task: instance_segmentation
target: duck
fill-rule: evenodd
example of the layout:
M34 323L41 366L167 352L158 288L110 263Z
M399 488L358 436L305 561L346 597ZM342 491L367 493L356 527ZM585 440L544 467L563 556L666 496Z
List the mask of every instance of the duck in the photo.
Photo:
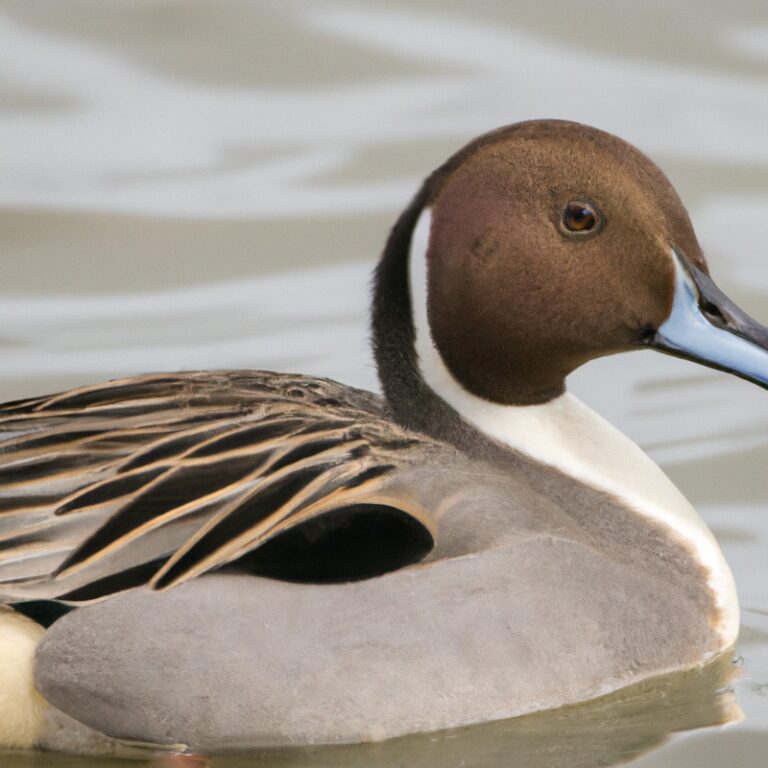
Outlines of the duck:
M685 207L662 170L631 144L591 126L560 120L534 120L506 126L474 139L430 174L392 229L372 278L371 335L382 395L307 375L245 370L149 374L3 404L0 420L0 746L29 747L49 742L56 717L112 738L199 750L368 742L509 718L588 701L656 677L697 668L734 652L740 610L733 576L712 533L680 491L637 445L566 390L566 377L592 359L633 350L654 350L703 364L768 388L768 332L716 287Z

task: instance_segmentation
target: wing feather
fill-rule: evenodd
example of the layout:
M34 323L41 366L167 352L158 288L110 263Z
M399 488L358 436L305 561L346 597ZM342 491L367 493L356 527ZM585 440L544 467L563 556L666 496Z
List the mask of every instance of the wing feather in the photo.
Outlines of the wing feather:
M72 601L92 599L142 583L165 589L206 572L229 565L281 533L334 510L375 497L384 478L406 460L403 448L433 442L405 432L384 418L381 403L375 396L325 380L266 372L217 372L137 377L0 406L0 597L7 599L57 598ZM390 501L410 514L404 498Z

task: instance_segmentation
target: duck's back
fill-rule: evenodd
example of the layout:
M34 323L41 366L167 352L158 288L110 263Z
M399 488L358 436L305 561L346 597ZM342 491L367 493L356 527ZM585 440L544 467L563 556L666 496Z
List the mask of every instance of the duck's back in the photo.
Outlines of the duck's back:
M72 602L95 599L151 580L157 586L169 586L206 571L238 563L245 570L296 579L341 580L387 570L422 557L433 546L429 528L412 515L405 499L375 500L392 475L430 452L452 449L404 431L385 417L383 402L378 396L324 379L268 372L232 371L143 376L7 404L0 409L0 598L7 601L57 598ZM344 558L345 568L334 574L328 544L356 549L359 556ZM377 559L371 554L385 550L375 538L388 537L398 544Z

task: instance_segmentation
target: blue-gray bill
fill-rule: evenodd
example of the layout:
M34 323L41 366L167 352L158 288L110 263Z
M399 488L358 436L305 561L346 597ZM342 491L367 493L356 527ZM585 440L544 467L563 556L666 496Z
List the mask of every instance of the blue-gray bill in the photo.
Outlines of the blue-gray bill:
M647 341L648 345L660 351L730 373L768 389L768 329L758 323L743 311L720 290L708 275L697 268L680 251L673 247L672 252L675 269L675 294L670 316Z

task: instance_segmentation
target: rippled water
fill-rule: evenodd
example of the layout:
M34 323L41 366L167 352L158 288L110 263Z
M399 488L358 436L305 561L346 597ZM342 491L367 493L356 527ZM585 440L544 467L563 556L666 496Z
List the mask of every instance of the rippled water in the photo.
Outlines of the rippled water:
M768 202L768 18L763 0L720 2L557 2L541 0L524 9L508 2L310 2L59 0L0 1L0 398L8 399L136 372L213 367L249 367L312 372L375 388L366 324L368 278L389 226L425 174L470 137L498 125L532 117L561 117L595 124L637 144L666 170L686 201L718 283L753 315L768 321L768 273L764 223ZM680 735L636 761L637 766L756 766L768 750L768 393L735 379L652 353L636 353L593 363L572 377L573 390L642 444L694 502L713 528L735 573L743 608L740 650L744 663L734 689L745 718L738 724ZM686 684L681 698L661 690L639 696L641 714L617 700L567 721L540 718L393 745L259 756L258 765L404 764L554 765L553 745L568 765L611 765L657 746L666 730L716 723L733 707L703 691L693 702ZM0 756L3 765L85 765L83 759L21 754Z

